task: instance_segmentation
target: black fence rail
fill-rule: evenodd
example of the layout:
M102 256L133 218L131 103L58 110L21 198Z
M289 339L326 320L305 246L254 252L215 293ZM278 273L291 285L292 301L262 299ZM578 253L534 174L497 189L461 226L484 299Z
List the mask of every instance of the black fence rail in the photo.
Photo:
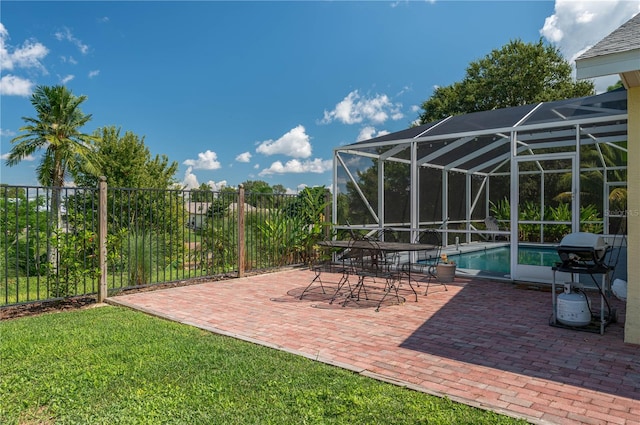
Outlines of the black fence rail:
M2 227L0 238L0 306L32 303L77 296L96 295L101 299L119 291L153 285L227 276L243 276L245 272L264 270L312 261L315 243L327 235L328 197L324 190L306 190L298 195L247 193L241 188L237 191L221 191L108 188L103 180L100 188L56 188L21 186L0 186L0 223Z

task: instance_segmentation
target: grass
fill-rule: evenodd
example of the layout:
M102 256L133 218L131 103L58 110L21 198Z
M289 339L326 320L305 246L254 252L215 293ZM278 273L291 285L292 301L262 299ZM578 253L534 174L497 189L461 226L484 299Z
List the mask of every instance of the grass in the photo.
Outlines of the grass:
M90 309L28 317L0 322L0 424L341 424L521 424L525 422L374 380L351 372L290 354L207 332L122 308L110 306Z
M50 300L55 297L48 292L53 284L53 279L46 276L35 276L27 277L21 276L17 278L13 277L0 279L0 307L15 304ZM168 267L162 270L153 270L149 284L171 282L192 279L211 275L199 269L189 270L182 268ZM84 278L75 286L70 287L71 294L80 296L98 293L99 282L98 278ZM120 273L109 273L107 277L107 288L114 291L135 285L130 281L127 272ZM4 271L0 270L0 276L4 276Z

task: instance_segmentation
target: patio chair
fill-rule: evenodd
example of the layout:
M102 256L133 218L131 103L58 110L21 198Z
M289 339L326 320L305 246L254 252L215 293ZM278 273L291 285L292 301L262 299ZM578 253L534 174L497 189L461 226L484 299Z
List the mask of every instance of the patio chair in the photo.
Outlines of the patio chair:
M364 255L364 249L353 246L354 243L364 240L354 233L349 240L348 247L341 252L337 258L342 266L343 279L339 281L336 289L330 300L329 304L332 304L342 293L343 287L347 284L347 296L353 293L354 288L349 280L350 276L355 276Z
M375 237L368 238L371 240L383 242L399 242L399 237L396 231L389 228L385 228L380 230ZM381 253L384 257L386 263L390 265L398 265L400 256L399 252L395 251L389 252L382 251Z
M500 229L499 223L497 219L495 217L491 216L487 216L484 221L486 226L486 229L491 232L487 238L491 238L492 242L496 242L496 238L503 236L502 235L498 235L495 233L504 229ZM508 240L510 240L508 236L504 237Z
M399 304L401 302L401 298L398 292L399 286L399 272L397 267L393 267L388 261L383 251L375 240L366 240L367 247L362 249L362 254L358 260L355 273L358 277L358 282L350 294L343 303L343 306L352 301L359 301L362 292L367 301L369 298L366 287L366 280L371 280L375 285L381 280L384 280L383 294L374 311L378 311L385 300L390 293L394 293Z
M339 291L347 278L348 280L348 268L345 264L344 260L338 259L340 262L335 262L332 255L327 256L325 255L320 258L313 263L310 268L315 273L314 277L306 288L301 292L299 299L302 300L305 295L313 290L313 286L317 282L319 285L322 295L326 294L323 278L322 279L323 274L328 274L333 277L334 281ZM337 282L335 282L335 276L339 276Z
M416 239L416 243L428 245L433 248L422 251L418 251L417 256L417 262L403 265L403 273L407 275L407 281L411 286L411 279L420 287L420 282L425 282L423 279L426 278L426 283L425 295L427 295L431 283L443 285L446 291L448 289L445 282L441 282L437 277L436 268L440 261L442 248L442 241L440 233L435 229L426 229L421 231Z

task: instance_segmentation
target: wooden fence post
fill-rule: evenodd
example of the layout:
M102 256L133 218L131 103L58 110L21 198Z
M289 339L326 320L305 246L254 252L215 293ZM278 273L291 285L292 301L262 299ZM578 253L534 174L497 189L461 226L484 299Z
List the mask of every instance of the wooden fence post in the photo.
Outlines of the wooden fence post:
M330 224L325 226L324 233L324 238L327 240L331 238L331 228L332 228L331 224L333 223L331 215L332 209L331 201L332 201L330 189L326 189L324 195L325 208L324 209L324 222Z
M238 194L238 206L237 210L238 218L237 222L238 226L238 273L238 278L244 277L245 271L245 216L244 212L245 206L245 193L244 186L240 183Z
M99 180L99 196L98 227L99 259L100 278L99 276L98 303L104 302L107 297L107 223L107 182L105 176L101 176Z

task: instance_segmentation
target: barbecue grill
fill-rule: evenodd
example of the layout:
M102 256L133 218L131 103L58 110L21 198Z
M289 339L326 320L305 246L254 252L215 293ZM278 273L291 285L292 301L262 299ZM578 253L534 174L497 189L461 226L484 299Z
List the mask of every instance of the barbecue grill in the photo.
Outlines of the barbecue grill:
M610 276L614 268L606 263L605 259L611 247L607 244L603 236L586 232L577 232L566 235L557 247L557 251L561 261L552 267L553 273L552 295L553 299L553 313L551 321L551 326L564 326L577 329L591 330L603 334L605 326L615 320L615 311L611 310L608 300L610 289ZM589 274L600 297L600 311L599 318L594 315L592 321L592 313L589 299L586 293L588 288L574 279L576 274ZM572 281L565 283L565 292L559 295L555 291L556 283L556 275L557 271L571 273ZM602 282L598 283L593 275L602 275ZM605 304L608 311L605 313Z
M607 251L610 249L601 235L585 232L577 232L566 235L557 248L557 251L562 263L558 265L558 269L563 269L563 271L580 273L582 271L589 270L606 269L605 259Z

